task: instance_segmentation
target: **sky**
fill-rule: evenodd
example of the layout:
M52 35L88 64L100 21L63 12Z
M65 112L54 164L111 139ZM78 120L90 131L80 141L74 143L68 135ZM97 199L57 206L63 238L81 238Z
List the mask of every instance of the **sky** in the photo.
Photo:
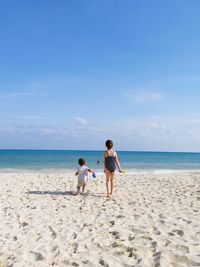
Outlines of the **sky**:
M105 140L112 139L117 150L150 151L189 151L200 152L200 33L200 0L145 0L141 1L135 0L57 0L30 1L22 0L1 1L0 16L0 149L77 149L100 150L104 149Z

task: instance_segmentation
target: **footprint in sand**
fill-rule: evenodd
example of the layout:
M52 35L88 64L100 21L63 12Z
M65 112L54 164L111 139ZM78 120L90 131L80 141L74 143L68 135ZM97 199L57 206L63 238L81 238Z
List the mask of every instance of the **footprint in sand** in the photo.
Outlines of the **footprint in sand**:
M153 255L153 257L154 267L158 267L161 266L160 263L161 256L161 252L155 252Z
M78 243L75 242L70 245L73 247L73 253L76 254L78 247Z
M175 236L175 234L177 234L182 237L183 237L184 233L182 230L173 230L170 232L168 232L168 235L171 236Z
M176 251L179 251L183 253L187 253L186 254L190 252L189 249L190 248L184 245L176 245L175 248Z
M115 239L119 239L120 237L120 236L119 232L115 231L110 231L110 235L111 233L113 235Z
M120 215L117 216L118 220L120 218L125 218L125 216L120 214Z
M77 234L74 232L73 231L72 238L75 239L77 238Z
M115 222L116 221L112 220L109 222L111 226L114 226L115 224Z
M158 229L157 227L153 227L153 233L156 235L160 235L161 233Z
M158 245L157 241L152 241L151 243L151 247L154 248L158 246Z
M136 259L137 258L136 249L132 247L128 247L126 248L127 256L130 257L134 257Z
M44 258L42 254L38 252L35 252L31 251L31 254L33 254L35 262L36 261L42 261Z
M105 267L109 267L109 264L105 262L105 260L104 259L100 259L99 262L99 264Z
M51 233L51 236L54 240L57 236L57 235L55 231L53 230L51 226L49 226L49 229Z
M121 247L119 246L121 245L116 242L115 242L110 245L110 246L114 248Z
M179 236L183 237L184 233L183 230L174 230L171 232L174 232L178 234Z
M134 236L130 235L128 238L129 241L133 241L135 238Z

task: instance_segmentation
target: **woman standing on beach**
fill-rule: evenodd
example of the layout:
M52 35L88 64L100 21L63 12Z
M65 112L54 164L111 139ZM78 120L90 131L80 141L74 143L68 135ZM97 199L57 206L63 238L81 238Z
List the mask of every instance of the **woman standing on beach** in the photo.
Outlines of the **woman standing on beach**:
M116 164L120 172L124 172L121 169L119 161L117 154L118 153L113 150L113 144L112 140L107 140L105 144L105 145L107 149L104 153L104 171L106 175L106 181L107 197L109 198L112 196L113 190L114 176L115 174Z

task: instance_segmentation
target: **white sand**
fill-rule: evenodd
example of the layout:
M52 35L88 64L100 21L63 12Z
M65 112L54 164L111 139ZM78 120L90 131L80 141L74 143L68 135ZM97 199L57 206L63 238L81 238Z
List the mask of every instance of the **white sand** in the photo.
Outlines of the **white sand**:
M89 191L83 196L72 196L76 189L76 178L73 174L21 173L0 173L0 267L20 266L29 267L36 266L40 267L59 266L108 266L112 267L123 266L138 266L145 267L172 266L176 267L187 266L200 266L200 173L189 173L130 175L117 175L114 198L108 201L105 196L105 179L103 175L98 175L96 183L90 180L87 187Z

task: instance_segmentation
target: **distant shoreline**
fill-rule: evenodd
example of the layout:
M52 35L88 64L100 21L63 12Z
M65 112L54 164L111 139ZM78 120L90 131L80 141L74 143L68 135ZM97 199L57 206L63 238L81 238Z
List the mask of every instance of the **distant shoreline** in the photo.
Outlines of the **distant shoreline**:
M71 175L72 173L73 175L76 170L76 168L72 169L65 168L65 169L60 168L56 168L36 169L30 169L10 168L0 168L0 174L10 174L37 174L67 174ZM196 173L200 173L200 168L198 169L150 169L146 170L142 169L135 170L131 169L126 170L125 174L118 174L119 176L136 175L150 175L169 174L173 174ZM95 172L97 175L104 175L103 169L96 169Z

